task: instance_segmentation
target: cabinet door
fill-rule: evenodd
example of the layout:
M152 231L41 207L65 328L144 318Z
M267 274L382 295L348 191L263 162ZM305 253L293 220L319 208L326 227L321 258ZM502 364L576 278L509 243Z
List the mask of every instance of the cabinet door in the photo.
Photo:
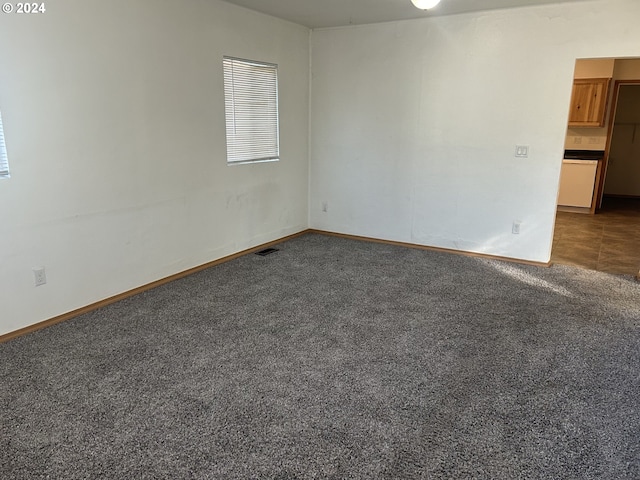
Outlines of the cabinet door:
M608 91L610 79L606 78L600 79L576 79L574 81L569 122L569 127L604 127L605 119Z

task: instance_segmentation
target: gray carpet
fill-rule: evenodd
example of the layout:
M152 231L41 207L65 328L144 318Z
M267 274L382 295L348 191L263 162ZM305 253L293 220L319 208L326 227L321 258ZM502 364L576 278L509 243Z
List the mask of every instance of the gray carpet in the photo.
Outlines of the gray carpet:
M310 234L279 244L280 251L265 257L248 255L64 323L0 345L0 477L15 479L146 478L187 479L263 478L496 479L640 479L640 285L628 278L559 266L546 269Z

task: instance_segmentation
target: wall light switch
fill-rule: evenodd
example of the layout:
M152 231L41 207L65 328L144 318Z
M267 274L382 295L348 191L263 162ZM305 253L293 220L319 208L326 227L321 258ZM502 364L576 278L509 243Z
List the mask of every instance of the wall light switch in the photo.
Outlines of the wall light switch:
M517 145L516 147L516 151L515 156L517 157L524 158L528 157L528 154L529 146L523 145Z

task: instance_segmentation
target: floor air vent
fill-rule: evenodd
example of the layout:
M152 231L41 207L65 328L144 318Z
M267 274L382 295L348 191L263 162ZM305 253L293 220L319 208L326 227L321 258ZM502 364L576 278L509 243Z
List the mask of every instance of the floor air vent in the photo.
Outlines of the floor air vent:
M273 248L268 248L263 250L262 250L255 253L256 255L265 256L275 252L279 251L279 249Z

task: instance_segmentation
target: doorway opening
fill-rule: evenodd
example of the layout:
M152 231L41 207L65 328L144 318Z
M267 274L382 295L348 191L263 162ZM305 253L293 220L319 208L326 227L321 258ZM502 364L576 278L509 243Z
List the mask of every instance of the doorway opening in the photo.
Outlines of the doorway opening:
M603 180L603 197L612 197L636 200L640 199L640 78L636 81L617 81L615 87L613 112L611 116L610 136L607 159L607 166Z
M576 61L575 78L611 78L611 87L607 97L607 109L600 125L581 128L574 125L568 128L565 146L566 152L570 150L600 151L602 155L594 181L591 208L570 210L559 205L556 220L551 262L561 264L567 264L617 274L640 275L640 177L640 59L581 59Z

